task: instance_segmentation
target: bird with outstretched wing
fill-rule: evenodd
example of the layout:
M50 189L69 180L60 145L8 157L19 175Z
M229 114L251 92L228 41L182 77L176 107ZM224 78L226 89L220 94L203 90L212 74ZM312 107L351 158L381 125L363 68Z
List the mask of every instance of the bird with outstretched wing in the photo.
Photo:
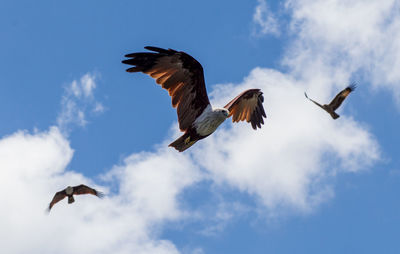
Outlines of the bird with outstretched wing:
M339 108L342 103L351 92L355 90L356 86L353 82L346 88L337 94L333 100L328 104L326 104L322 105L315 101L309 98L306 92L304 93L306 98L308 99L323 109L330 114L333 119L336 119L340 117L335 111Z
M49 205L48 210L49 212L53 206L58 202L62 200L66 197L68 197L68 202L69 204L74 202L75 201L73 197L73 195L77 195L88 194L94 195L100 198L101 198L105 195L103 193L96 190L85 185L81 184L82 185L75 186L73 187L69 186L63 190L60 191L55 194L52 200Z
M250 122L254 130L261 127L266 116L263 106L263 94L260 89L248 89L235 98L223 108L213 108L210 103L207 93L204 78L203 68L199 62L185 52L148 46L144 48L153 52L134 53L125 55L128 59L122 61L122 63L134 66L125 70L128 72L142 72L149 75L168 92L171 97L172 105L177 111L179 127L184 134L169 145L181 152L192 146L196 142L212 134L224 120L232 115L233 122L244 121Z

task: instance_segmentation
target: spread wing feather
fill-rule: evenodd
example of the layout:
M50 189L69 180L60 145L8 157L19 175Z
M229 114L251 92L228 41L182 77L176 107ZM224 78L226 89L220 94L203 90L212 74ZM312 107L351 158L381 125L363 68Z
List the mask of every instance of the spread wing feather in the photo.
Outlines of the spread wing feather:
M326 110L322 105L312 99L310 99L306 93L305 91L304 93L306 98L310 100L312 102L323 109Z
M240 94L227 104L224 108L228 109L229 113L229 116L232 116L232 122L246 121L251 123L253 129L261 128L261 124L264 124L263 117L266 118L266 115L263 107L263 103L264 99L262 93L259 89L250 89L245 91Z
M179 52L172 49L165 50L161 48L148 46L144 48L154 52L126 54L126 57L131 58L121 61L126 64L132 65L135 67L128 68L126 72L142 72L149 75L156 80L157 83L167 90L172 100L172 105L177 111L179 126L182 131L186 131L210 103L207 94L204 79L203 69L200 63L192 57L184 52Z
M102 197L105 195L103 193L98 191L95 189L89 187L85 185L81 184L82 185L74 186L73 189L73 193L74 195L89 194L95 195L101 198Z
M52 200L49 205L48 210L49 212L53 206L58 202L65 198L67 195L65 191L66 190L62 190L62 191L57 192L54 196Z
M336 95L334 99L333 99L329 105L334 111L340 106L345 99L351 92L355 90L356 86L354 83L353 83Z

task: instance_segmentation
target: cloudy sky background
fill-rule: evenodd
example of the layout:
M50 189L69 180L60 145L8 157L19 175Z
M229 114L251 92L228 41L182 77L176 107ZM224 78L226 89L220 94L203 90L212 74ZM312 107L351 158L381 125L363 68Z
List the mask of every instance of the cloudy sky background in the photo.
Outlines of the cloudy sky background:
M19 1L3 1L0 11L0 26L2 33L0 89L0 169L0 244L7 253L210 253L378 253L395 253L399 252L400 204L398 197L400 180L400 160L398 155L400 95L400 1L391 0L364 0L342 1L305 0L269 1L259 0L239 3L227 1L175 2L147 1L142 3L134 1L69 1L64 3ZM124 54L142 50L148 45L184 50L202 63L209 95L213 105L222 106L244 89L255 87L263 89L265 99L264 106L268 117L262 129L255 132L247 123L232 124L228 120L211 136L181 154L166 146L178 136L176 114L170 105L170 98L153 80L143 74L128 74L121 62ZM103 200L80 195L71 206L64 200L56 205L50 214L44 212L55 191L81 183L94 186L108 194ZM358 82L357 90L349 96L339 111L341 117L336 121L304 98L304 90L317 101L326 102L351 82Z

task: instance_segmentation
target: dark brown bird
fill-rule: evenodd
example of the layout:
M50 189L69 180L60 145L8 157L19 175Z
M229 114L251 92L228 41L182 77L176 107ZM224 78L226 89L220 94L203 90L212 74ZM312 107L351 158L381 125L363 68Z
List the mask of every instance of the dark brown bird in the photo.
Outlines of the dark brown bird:
M63 199L68 196L68 202L69 204L74 202L75 201L72 195L90 194L94 195L100 198L101 198L105 195L103 193L96 190L85 185L81 184L82 185L75 186L73 187L69 186L65 189L56 193L53 198L49 205L48 210L49 212L51 209L55 204Z
M336 111L345 99L351 92L355 90L356 86L354 83L353 83L336 95L334 99L329 103L331 104L326 104L322 105L315 101L309 98L305 91L305 97L323 109L330 114L333 119L336 119L340 117L335 111Z
M207 95L202 65L199 62L185 52L168 49L168 50L156 47L146 47L144 48L154 52L145 52L128 54L124 56L130 58L121 62L134 66L127 69L127 72L142 72L149 75L168 92L172 100L172 106L177 109L178 120L180 130L185 133L179 138L169 145L181 152L192 146L195 142L212 134L225 119L232 116L232 122L246 121L251 123L253 129L261 128L261 124L265 124L263 120L266 116L263 106L263 97L260 89L248 89L235 98L223 108L213 108Z

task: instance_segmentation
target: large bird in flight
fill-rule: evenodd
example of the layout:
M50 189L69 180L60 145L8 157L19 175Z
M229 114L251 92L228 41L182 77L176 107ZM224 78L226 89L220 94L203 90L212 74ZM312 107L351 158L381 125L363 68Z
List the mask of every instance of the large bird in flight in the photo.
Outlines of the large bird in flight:
M305 91L305 97L323 109L330 114L333 119L336 119L340 117L336 112L335 112L345 99L351 92L355 90L356 86L354 83L353 83L336 95L334 99L329 103L331 104L326 104L322 105L315 101L309 98Z
M249 89L243 92L231 101L223 108L213 108L210 103L206 90L204 78L203 69L200 63L192 57L184 52L171 49L166 50L161 48L148 46L144 48L154 52L146 52L134 53L125 55L128 59L121 62L134 66L127 69L126 72L142 72L149 75L168 92L172 100L172 106L177 109L178 120L180 130L184 132L182 136L169 145L181 152L192 146L195 142L212 134L225 119L232 116L232 122L246 121L251 123L253 129L261 128L261 124L265 124L263 120L266 116L263 106L263 96L260 89Z
M53 206L58 202L65 198L66 197L68 197L68 202L69 204L74 202L75 201L72 195L91 194L101 198L105 195L103 193L96 190L85 185L81 184L82 185L75 186L73 187L69 186L65 189L56 193L53 198L49 205L48 210L49 212Z

